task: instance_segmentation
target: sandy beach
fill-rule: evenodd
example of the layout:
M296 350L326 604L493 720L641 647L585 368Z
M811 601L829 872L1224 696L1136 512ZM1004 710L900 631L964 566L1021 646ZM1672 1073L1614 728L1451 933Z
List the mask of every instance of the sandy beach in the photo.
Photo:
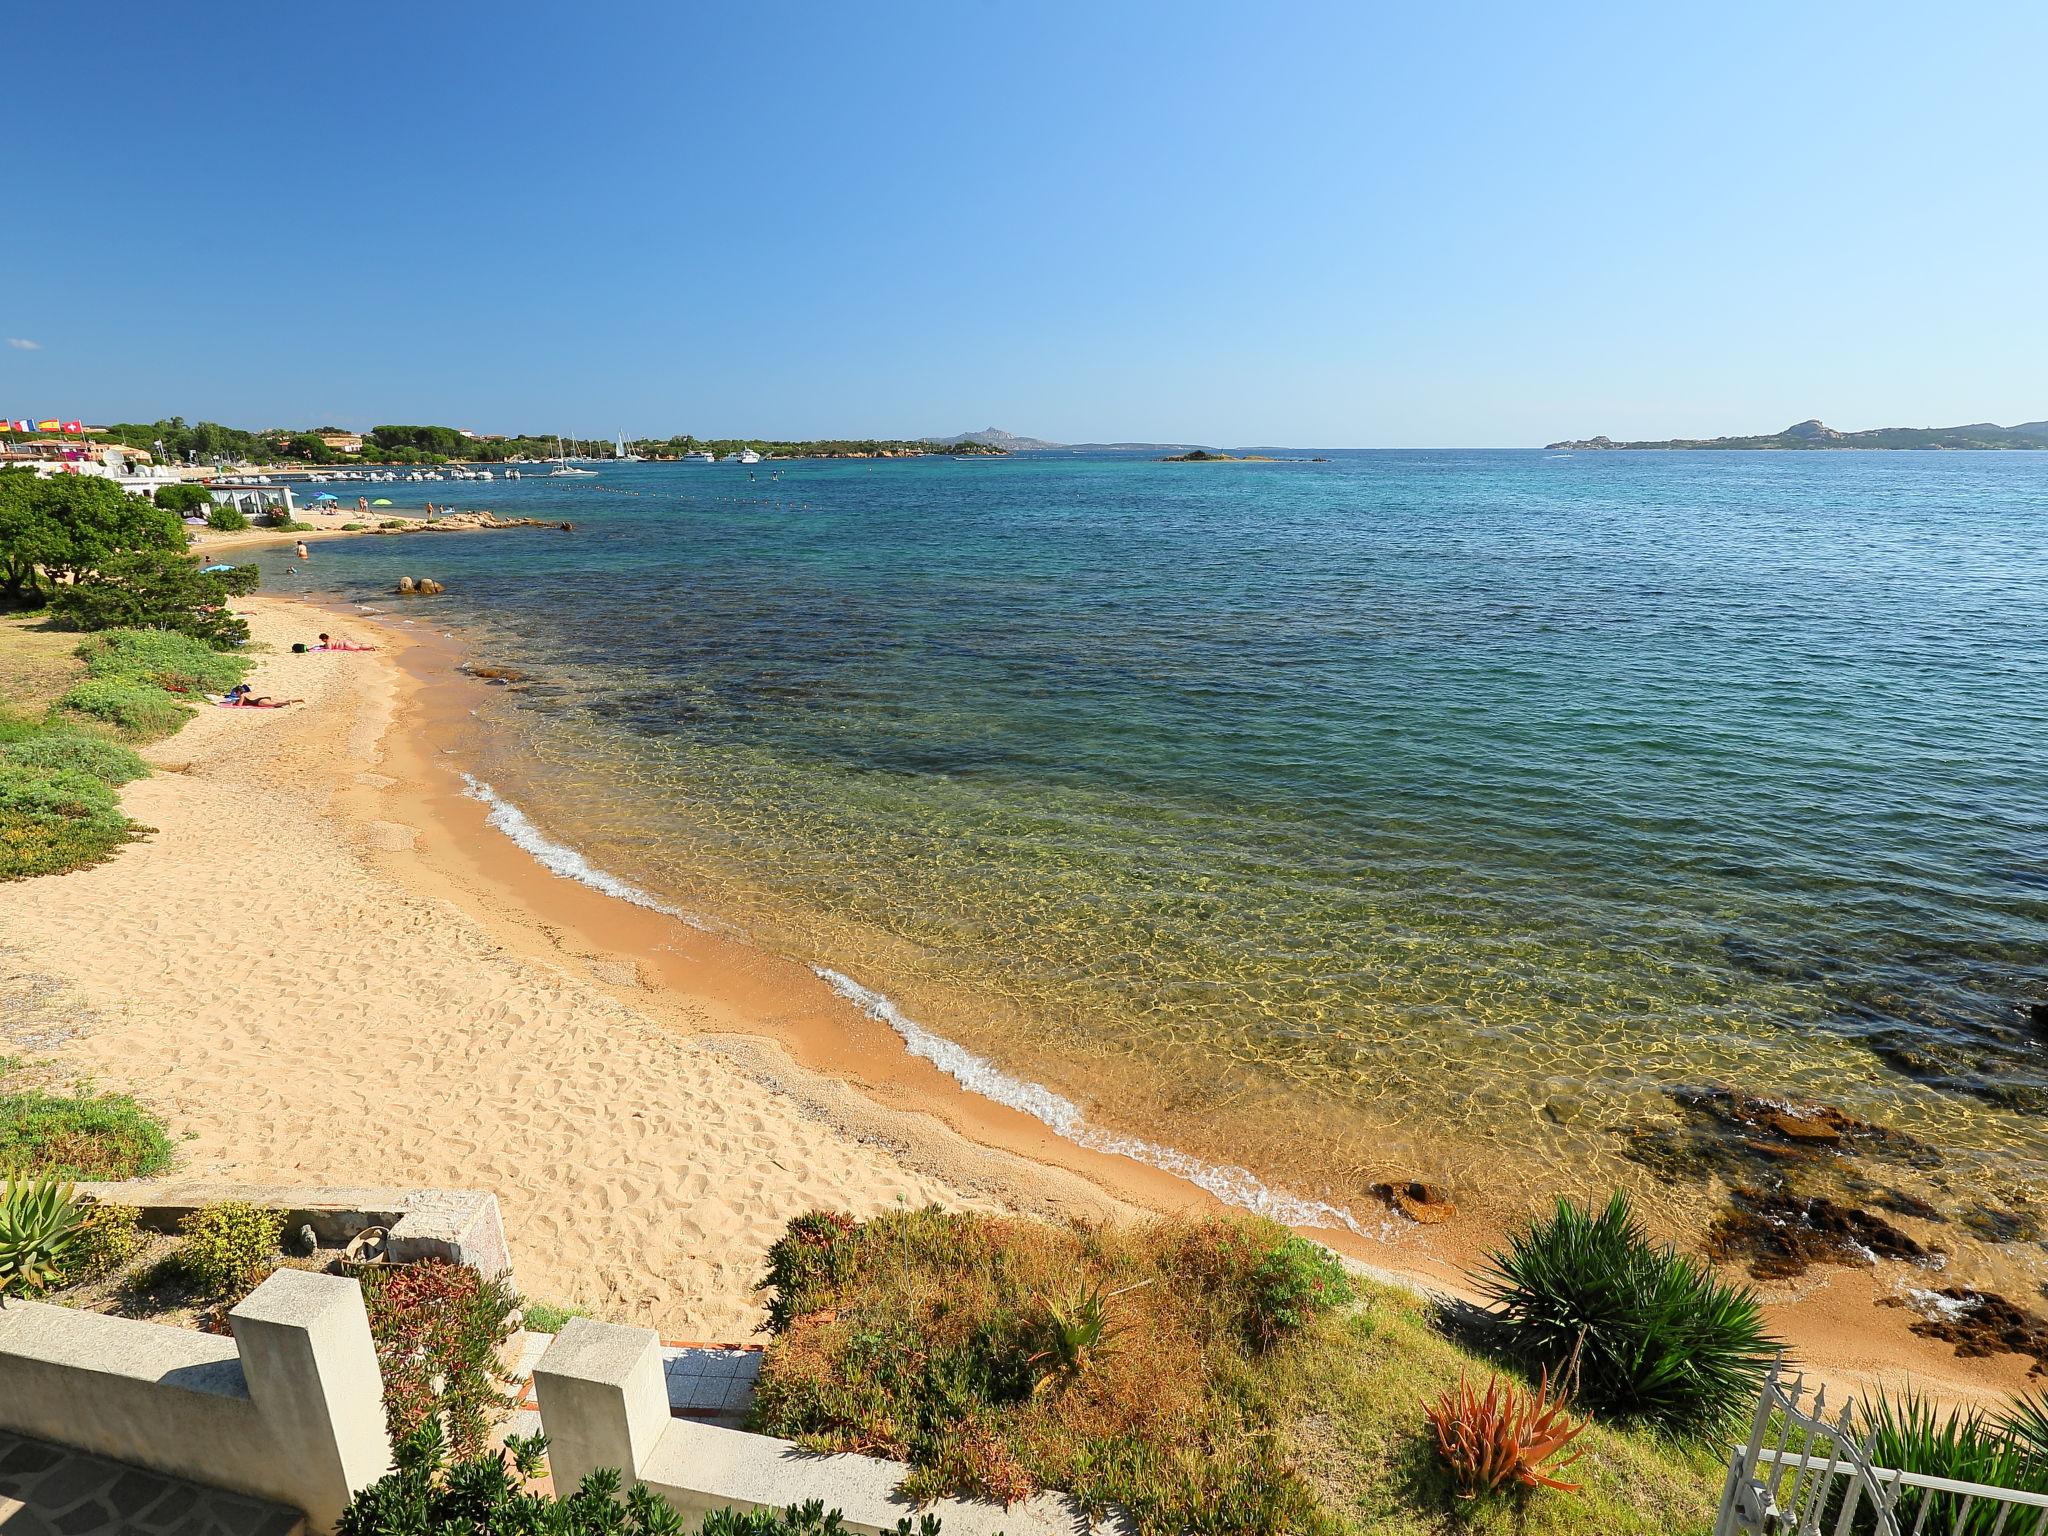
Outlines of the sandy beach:
M1076 1148L1031 1118L968 1094L799 965L549 874L485 821L486 807L463 792L462 741L483 683L460 673L461 646L432 627L428 606L370 618L285 597L249 599L258 692L306 701L275 713L210 710L148 754L163 772L126 790L128 813L156 831L102 867L0 887L0 958L14 988L0 1049L31 1053L145 1101L181 1136L178 1175L271 1182L485 1187L500 1195L521 1285L528 1294L691 1338L737 1338L760 1319L752 1291L763 1250L792 1215L820 1206L866 1212L909 1201L1094 1219L1216 1207L1202 1190L1137 1163ZM1821 1272L1771 1322L1829 1377L1855 1383L1905 1376L1945 1396L1983 1400L2024 1384L2024 1358L1966 1361L1910 1331L1871 1270ZM1360 1261L1450 1292L1495 1234L1453 1225L1396 1231L1387 1243L1317 1232ZM381 648L367 653L290 653L323 628Z

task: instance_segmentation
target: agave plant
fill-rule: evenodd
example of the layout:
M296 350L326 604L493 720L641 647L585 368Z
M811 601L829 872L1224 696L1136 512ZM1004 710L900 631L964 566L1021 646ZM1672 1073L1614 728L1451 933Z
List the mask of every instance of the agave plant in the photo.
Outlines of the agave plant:
M1078 1381L1098 1362L1111 1356L1117 1348L1108 1304L1117 1297L1151 1282L1146 1281L1105 1293L1100 1286L1082 1285L1070 1301L1047 1300L1044 1304L1045 1316L1038 1327L1042 1346L1027 1359L1035 1374L1033 1393L1054 1385L1064 1388Z
M41 1294L58 1281L61 1270L87 1224L87 1211L72 1187L47 1174L32 1181L11 1180L0 1193L0 1302L11 1296Z
M1578 1486L1555 1477L1583 1454L1578 1451L1546 1470L1546 1463L1588 1427L1589 1419L1574 1423L1561 1397L1552 1398L1547 1372L1533 1395L1496 1375L1490 1376L1483 1395L1461 1374L1455 1387L1445 1392L1435 1406L1424 1405L1425 1416L1434 1429L1438 1451L1464 1497L1475 1497L1510 1485L1517 1488L1547 1487L1573 1492Z
M1492 1254L1479 1283L1498 1306L1503 1348L1531 1368L1560 1374L1579 1407L1676 1431L1700 1431L1725 1421L1752 1400L1762 1373L1781 1347L1766 1333L1754 1294L1745 1286L1725 1284L1706 1264L1650 1242L1624 1194L1617 1192L1600 1212L1562 1200L1551 1218L1531 1222L1511 1235L1509 1249Z

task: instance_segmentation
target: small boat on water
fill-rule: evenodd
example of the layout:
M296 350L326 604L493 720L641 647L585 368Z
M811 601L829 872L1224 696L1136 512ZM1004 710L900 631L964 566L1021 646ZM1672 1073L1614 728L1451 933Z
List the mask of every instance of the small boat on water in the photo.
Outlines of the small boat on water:
M683 456L685 462L693 462L709 464L717 462L716 455L708 450L699 450L688 453Z
M558 437L558 452L554 467L547 471L548 477L594 477L595 471L572 466L564 455L562 440Z

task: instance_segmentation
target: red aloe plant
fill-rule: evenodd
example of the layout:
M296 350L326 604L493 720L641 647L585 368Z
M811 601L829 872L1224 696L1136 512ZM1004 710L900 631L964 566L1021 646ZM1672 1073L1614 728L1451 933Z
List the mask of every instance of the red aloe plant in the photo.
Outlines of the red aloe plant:
M1482 1395L1461 1375L1455 1388L1448 1390L1434 1407L1424 1404L1425 1415L1434 1429L1439 1452L1465 1498L1493 1491L1508 1483L1530 1488L1542 1486L1573 1492L1579 1485L1560 1481L1550 1473L1563 1471L1583 1454L1577 1451L1546 1471L1543 1465L1586 1429L1590 1420L1573 1421L1561 1397L1552 1399L1546 1371L1534 1395L1492 1374Z

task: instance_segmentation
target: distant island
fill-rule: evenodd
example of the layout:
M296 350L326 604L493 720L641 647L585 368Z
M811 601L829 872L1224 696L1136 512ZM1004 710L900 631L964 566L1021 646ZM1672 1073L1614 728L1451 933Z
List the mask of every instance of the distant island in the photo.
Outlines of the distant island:
M1167 456L1159 461L1167 463L1222 462L1277 462L1271 456L1252 454L1233 454L1224 452L1196 449L1191 451Z
M2029 422L2010 427L1981 423L1945 428L1886 428L1846 433L1833 429L1816 419L1809 419L1772 435L1617 442L1605 436L1545 444L1550 450L1644 450L1755 449L1788 450L1873 449L2023 450L2048 449L2048 421Z

